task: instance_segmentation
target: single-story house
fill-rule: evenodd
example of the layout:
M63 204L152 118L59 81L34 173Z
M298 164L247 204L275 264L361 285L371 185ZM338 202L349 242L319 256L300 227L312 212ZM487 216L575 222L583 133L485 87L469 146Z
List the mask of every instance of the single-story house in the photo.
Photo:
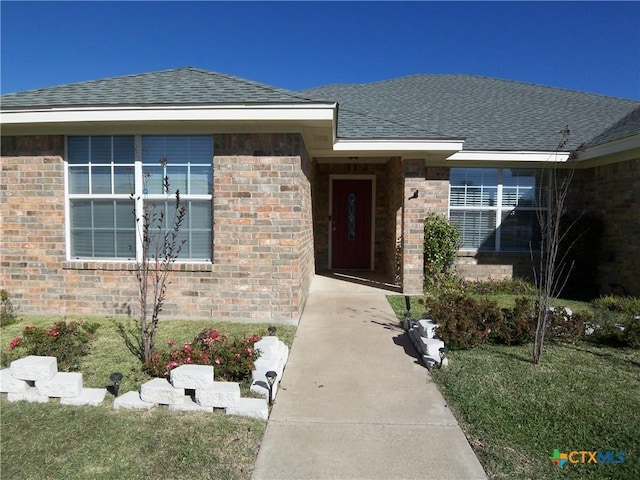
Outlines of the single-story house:
M161 184L165 173L189 209L180 233L187 241L175 265L165 309L166 317L295 321L300 318L314 273L351 270L375 272L407 294L419 294L423 287L423 220L429 212L445 213L463 235L456 269L466 278L483 279L530 274L530 248L537 236L535 191L543 186L541 170L566 162L571 151L582 144L572 185L571 207L602 218L601 250L597 257L597 283L602 294L618 283L630 294L640 292L640 102L512 81L468 75L418 75L367 84L334 85L296 92L195 68L180 68L1 95L1 174L0 285L24 313L131 315L138 309L133 264L141 258L141 243L132 211L151 204L171 214L172 197ZM565 125L572 130L568 143L557 149Z

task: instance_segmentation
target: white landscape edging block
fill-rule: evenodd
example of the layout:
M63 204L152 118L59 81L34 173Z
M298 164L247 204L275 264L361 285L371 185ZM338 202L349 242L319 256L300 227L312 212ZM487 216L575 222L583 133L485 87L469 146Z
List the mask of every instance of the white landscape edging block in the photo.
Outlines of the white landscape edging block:
M241 398L239 402L236 406L227 408L225 413L228 415L233 415L244 416L266 420L267 420L269 415L268 404L265 399L247 398Z
M79 396L62 398L60 400L61 405L83 406L99 406L105 398L107 390L104 388L83 388Z
M139 393L135 391L130 391L114 399L113 406L114 409L121 409L144 410L149 410L155 407L157 405L154 403L146 402L141 399Z
M9 367L4 369L0 370L0 393L22 393L26 392L29 387L27 381L18 379L13 376Z
M10 367L11 372L14 377L15 378L28 381L47 380L51 379L57 372L57 357L41 356L35 356L31 355L11 362Z
M418 321L418 329L421 336L429 338L434 338L435 329L438 325L433 321L429 319L423 319Z
M166 378L155 378L143 384L140 390L140 397L144 402L170 405L181 404L185 401L185 388L175 388Z
M173 386L177 388L192 389L196 390L201 389L208 389L213 387L214 381L214 367L210 365L182 365L175 368L170 371L170 381Z
M169 405L169 411L192 412L194 411L199 412L213 413L214 409L213 407L208 407L200 405L192 400L191 397L186 396L184 403L180 404L173 405Z
M267 382L265 378L265 380L254 380L250 387L250 391L259 395L265 398L269 398L269 387ZM275 381L272 387L272 400L275 400L277 394L279 382Z
M81 394L83 382L81 373L77 372L57 372L51 379L45 380L38 380L35 382L35 386L41 394L50 397L76 397Z
M443 341L435 339L421 337L422 349L422 353L431 357L439 358L439 349L444 347L445 345Z
M269 371L275 371L277 374L276 382L280 380L282 376L284 368L283 362L281 358L271 359L267 359L260 357L254 363L254 369L252 372L252 381L261 381L266 379L266 373Z
M213 387L205 390L196 390L195 395L196 401L199 405L207 407L224 408L236 406L239 402L241 400L239 384L235 382L214 382Z
M31 403L45 403L49 402L49 397L40 393L36 387L29 387L25 392L19 393L7 393L7 399L9 402L24 401Z

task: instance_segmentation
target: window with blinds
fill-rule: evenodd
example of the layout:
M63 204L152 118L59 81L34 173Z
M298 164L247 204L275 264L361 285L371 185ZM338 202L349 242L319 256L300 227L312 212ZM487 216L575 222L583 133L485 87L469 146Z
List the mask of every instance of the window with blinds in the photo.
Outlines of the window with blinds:
M456 225L461 236L463 250L498 251L526 251L539 249L540 233L538 222L538 213L545 206L542 176L542 171L530 169L465 168L451 168L450 176L449 217L452 224Z
M211 136L69 136L67 140L66 162L68 219L68 243L69 257L73 259L136 259L140 254L140 235L136 234L135 211L159 215L163 211L165 222L164 228L169 229L175 213L175 192L179 189L182 203L187 207L187 215L181 227L179 241L186 240L178 260L212 260L213 143ZM168 190L163 180L166 174L169 182Z

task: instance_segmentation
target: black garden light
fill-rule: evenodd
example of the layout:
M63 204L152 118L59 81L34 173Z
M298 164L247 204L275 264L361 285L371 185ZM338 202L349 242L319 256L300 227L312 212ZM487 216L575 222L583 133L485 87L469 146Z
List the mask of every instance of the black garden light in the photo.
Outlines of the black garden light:
M270 336L275 336L277 330L276 326L272 326L274 325L268 327L268 332Z
M265 376L267 380L269 391L269 405L273 405L273 386L275 382L277 377L277 373L274 371L267 371L265 375Z
M439 349L439 353L440 359L439 368L441 368L443 362L446 357L448 352L448 348L446 347L442 347L440 348Z
M405 300L406 310L404 317L404 327L405 331L409 331L412 328L413 324L411 309L410 297L409 296L405 296Z
M112 383L112 389L115 397L119 396L118 395L120 383L123 377L123 374L119 372L115 372L110 375L110 379Z

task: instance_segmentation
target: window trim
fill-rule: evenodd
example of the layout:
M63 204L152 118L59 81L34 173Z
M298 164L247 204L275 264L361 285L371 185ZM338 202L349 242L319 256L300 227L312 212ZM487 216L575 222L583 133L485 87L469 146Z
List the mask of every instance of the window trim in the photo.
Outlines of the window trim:
M135 222L135 256L125 257L78 257L72 255L71 234L72 227L71 216L71 201L75 199L98 200L126 200L134 203L135 213L135 218L140 218L143 211L145 201L175 201L175 193L168 193L143 195L143 177L142 136L210 136L213 148L213 134L207 134L163 134L159 135L145 134L128 134L124 135L106 134L90 134L88 135L66 135L64 145L63 177L64 181L64 209L65 251L66 261L70 264L88 263L99 264L112 264L116 263L133 264L142 261L142 245L141 222ZM133 201L130 194L115 193L111 194L103 193L95 194L91 193L81 194L69 193L70 181L69 168L75 164L69 162L68 138L73 136L88 137L102 137L133 136L135 145L134 170L134 197ZM213 263L213 238L214 234L213 221L214 197L212 189L211 194L187 194L181 193L181 201L210 201L212 218L211 233L212 244L209 258L196 258L176 259L175 264L196 264L204 265ZM212 171L215 154L211 160ZM111 163L112 167L119 165ZM112 189L114 179L112 176Z

